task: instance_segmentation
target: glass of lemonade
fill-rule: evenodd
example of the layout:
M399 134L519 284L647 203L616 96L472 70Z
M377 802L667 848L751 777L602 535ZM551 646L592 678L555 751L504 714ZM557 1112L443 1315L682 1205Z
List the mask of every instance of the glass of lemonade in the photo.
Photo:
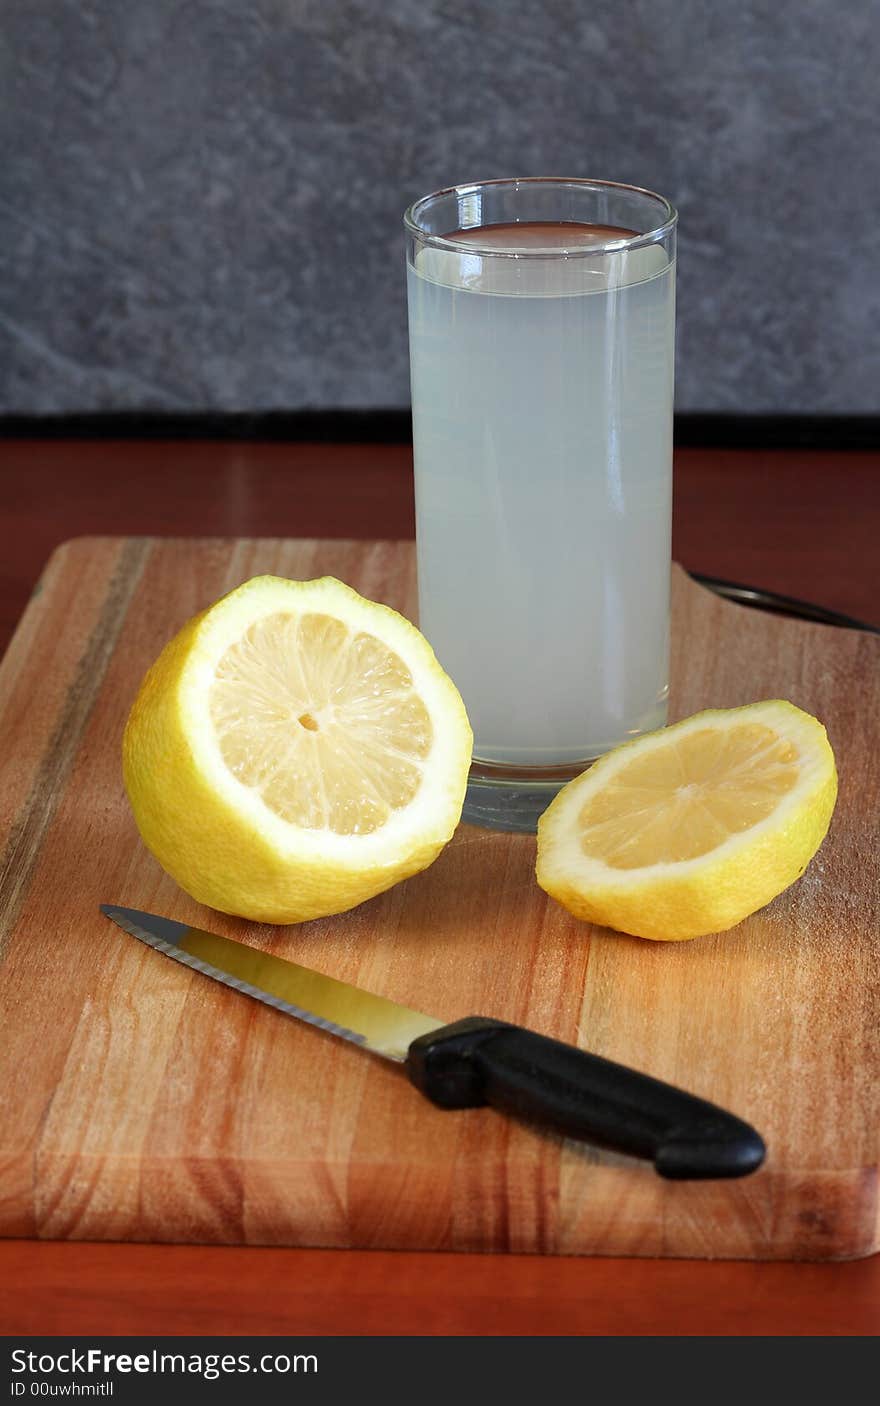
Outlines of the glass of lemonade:
M591 180L531 178L452 187L419 199L405 215L415 476L420 627L463 696L474 731L474 757L463 819L496 828L530 831L558 789L608 749L666 723L670 557L675 246L676 213L667 200L644 189Z

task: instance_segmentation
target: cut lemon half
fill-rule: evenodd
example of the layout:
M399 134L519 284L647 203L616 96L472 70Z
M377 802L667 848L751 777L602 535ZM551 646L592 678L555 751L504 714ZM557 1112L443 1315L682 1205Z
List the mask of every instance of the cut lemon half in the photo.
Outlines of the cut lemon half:
M451 837L461 815L473 738L460 696L419 631L395 611L366 599L333 577L303 582L265 576L254 578L190 621L166 647L144 680L126 727L123 750L125 784L141 836L162 866L197 900L231 914L273 923L288 923L344 911L428 866Z
M538 822L538 884L579 918L653 940L681 940L728 929L773 899L801 875L827 833L837 794L836 764L823 726L813 717L786 701L772 700L728 710L706 711L615 749L561 791Z

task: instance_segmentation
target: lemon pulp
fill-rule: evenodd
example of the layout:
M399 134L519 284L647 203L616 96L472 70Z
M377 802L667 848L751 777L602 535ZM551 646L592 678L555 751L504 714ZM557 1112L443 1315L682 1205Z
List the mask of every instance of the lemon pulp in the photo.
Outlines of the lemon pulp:
M318 612L276 613L258 620L221 657L210 692L210 713L223 759L235 778L258 793L269 810L299 827L345 835L373 833L412 801L422 781L424 763L431 749L433 732L430 716L415 687L411 672L391 647L364 631L352 631L340 620Z
M771 814L782 796L793 788L799 776L795 745L763 725L745 723L732 732L709 726L671 740L666 750L654 751L623 766L604 791L590 799L579 814L583 852L619 870L689 860L711 852L735 833L746 831Z

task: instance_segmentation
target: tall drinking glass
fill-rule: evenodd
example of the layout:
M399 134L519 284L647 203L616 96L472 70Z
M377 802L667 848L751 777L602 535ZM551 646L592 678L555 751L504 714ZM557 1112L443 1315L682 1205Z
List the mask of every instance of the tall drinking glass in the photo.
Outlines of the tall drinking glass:
M609 748L665 724L667 706L676 212L664 198L639 188L596 181L535 178L451 187L419 200L405 213L415 473L420 626L463 696L474 731L474 757L464 819L498 828L530 831L557 790Z

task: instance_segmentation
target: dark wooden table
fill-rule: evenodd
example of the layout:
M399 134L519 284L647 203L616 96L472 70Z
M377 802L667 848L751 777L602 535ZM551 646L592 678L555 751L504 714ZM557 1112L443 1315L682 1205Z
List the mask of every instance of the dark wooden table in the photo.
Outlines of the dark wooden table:
M624 1260L0 1241L0 1334L255 1334L872 1335L880 1331L880 1258L835 1265ZM197 536L406 537L413 535L411 452L403 445L20 441L0 445L0 504L4 531L0 583L0 639L5 647L50 550L70 536L99 533ZM877 625L880 619L880 452L686 450L677 454L674 554L687 568L814 601Z

